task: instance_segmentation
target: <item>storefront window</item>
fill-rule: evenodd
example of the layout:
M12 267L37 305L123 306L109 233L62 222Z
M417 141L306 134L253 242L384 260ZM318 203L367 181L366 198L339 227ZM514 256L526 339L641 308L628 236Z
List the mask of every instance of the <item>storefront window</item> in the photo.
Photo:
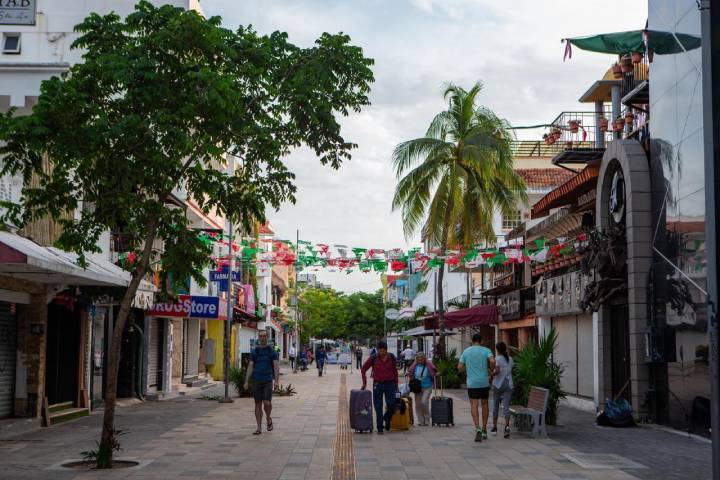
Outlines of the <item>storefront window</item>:
M654 273L655 287L654 324L666 326L676 348L668 356L667 372L668 386L667 412L672 425L706 435L709 424L709 380L706 293L705 204L702 109L701 48L669 55L655 55L650 69L651 133L651 164L653 169L662 171L663 186L656 180L653 210L659 213L653 224ZM694 0L649 0L649 29L701 36L700 13Z

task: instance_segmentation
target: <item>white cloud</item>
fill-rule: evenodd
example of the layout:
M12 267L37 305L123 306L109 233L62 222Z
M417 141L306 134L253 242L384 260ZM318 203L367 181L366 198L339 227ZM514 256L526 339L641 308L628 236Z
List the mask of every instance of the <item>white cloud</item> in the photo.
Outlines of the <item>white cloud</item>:
M485 86L479 100L515 125L528 125L548 122L563 110L591 108L577 103L577 98L612 64L611 56L575 51L571 61L563 62L562 37L642 28L645 23L647 2L620 0L582 2L582 7L559 0L538 1L534 0L368 0L350 2L338 0L203 0L203 7L208 15L221 15L228 27L252 23L262 34L277 30L288 31L291 41L309 46L320 33L344 31L375 60L375 80L371 96L373 105L342 121L344 138L359 144L351 159L337 171L322 166L309 150L297 150L288 159L289 167L297 174L298 204L284 206L279 213L270 212L270 218L280 236L293 239L298 227L304 240L369 247L415 246L416 240L405 243L398 213L389 212L395 181L390 162L391 151L398 142L423 135L434 114L443 109L442 86L447 81L465 85L481 79ZM331 274L319 272L324 281L332 281L340 290L373 290L381 285L373 274ZM522 132L524 138L539 132Z

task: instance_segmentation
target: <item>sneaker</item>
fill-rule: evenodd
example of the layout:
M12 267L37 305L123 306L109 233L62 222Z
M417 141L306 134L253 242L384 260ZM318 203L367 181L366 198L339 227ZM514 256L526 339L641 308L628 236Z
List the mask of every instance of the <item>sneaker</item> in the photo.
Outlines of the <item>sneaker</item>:
M475 434L475 441L478 442L482 442L483 438L482 437L482 430L481 428L477 428Z
M509 438L510 434L510 427L508 426L506 426L504 430L504 438Z
M488 438L488 433L486 429L482 429L481 434L483 440L487 440Z
M497 431L498 433L497 427L493 427L490 431L493 436L497 436Z
M384 435L384 431L380 430L378 430L377 433L379 435Z

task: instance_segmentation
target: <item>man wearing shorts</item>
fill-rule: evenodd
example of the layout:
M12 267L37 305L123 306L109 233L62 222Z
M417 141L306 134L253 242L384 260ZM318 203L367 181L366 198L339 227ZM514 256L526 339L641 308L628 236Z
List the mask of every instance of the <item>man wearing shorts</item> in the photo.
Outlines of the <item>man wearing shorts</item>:
M247 391L249 384L249 379L252 378L253 384L252 390L255 403L255 415L257 423L257 428L254 434L259 435L262 431L262 427L263 408L264 408L267 424L267 431L273 431L273 424L271 416L272 408L271 400L272 396L273 386L277 387L279 384L279 358L277 353L272 346L268 345L268 336L266 331L260 331L258 335L258 345L252 350L249 364L245 379L245 388Z
M458 364L458 370L467 372L467 386L472 418L475 428L475 441L479 442L487 438L487 428L489 413L488 401L490 389L490 383L489 372L494 371L495 361L491 349L481 346L482 336L477 332L472 338L473 345L463 351ZM483 422L481 429L478 408L481 401Z

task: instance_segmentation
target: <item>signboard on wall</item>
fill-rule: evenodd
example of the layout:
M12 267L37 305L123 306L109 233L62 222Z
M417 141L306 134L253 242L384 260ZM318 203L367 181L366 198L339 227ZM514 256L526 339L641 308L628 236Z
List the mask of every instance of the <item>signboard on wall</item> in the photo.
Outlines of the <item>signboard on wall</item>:
M218 318L219 312L219 297L179 295L176 302L155 303L152 307L146 310L146 315L151 316L189 318L206 318L213 319Z
M36 0L0 0L0 25L35 25L36 21Z

